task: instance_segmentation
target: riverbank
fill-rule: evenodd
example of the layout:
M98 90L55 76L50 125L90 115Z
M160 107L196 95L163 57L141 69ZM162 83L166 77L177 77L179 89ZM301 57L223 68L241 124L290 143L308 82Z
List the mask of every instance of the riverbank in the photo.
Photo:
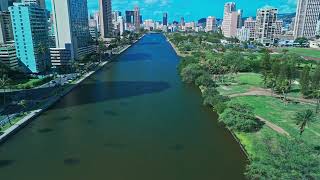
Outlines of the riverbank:
M190 51L196 51L196 53L191 54L186 58L182 58L179 67L179 72L184 82L201 87L204 104L210 107L219 114L219 121L223 123L239 143L245 153L250 161L247 167L246 175L250 179L256 179L256 177L261 177L267 179L275 179L285 177L288 179L302 179L306 176L315 177L319 177L320 169L314 168L315 166L320 167L319 161L319 138L314 137L320 137L320 118L317 114L316 105L316 101L304 99L300 94L299 85L294 85L294 91L287 92L287 96L280 94L276 95L271 89L266 89L264 83L262 73L263 67L259 67L263 60L260 55L244 49L240 52L224 46L226 52L219 54L212 51L213 46L203 49L201 41L209 35L194 35L190 36L182 34L174 34L170 37L181 49L191 44L188 42L195 42ZM296 122L303 118L296 118L304 112L312 112L315 116L307 126L300 133L301 124ZM305 159L309 159L314 165L307 164ZM306 154L295 158L296 154ZM227 69L224 73L220 69ZM279 58L289 59L284 56ZM305 166L308 169L306 174ZM285 164L282 162L289 162Z
M19 120L5 130L1 132L0 137L0 144L4 142L10 137L27 125L30 121L34 119L46 111L56 103L62 98L68 94L74 89L78 87L82 82L100 70L107 64L115 59L135 44L142 38L144 37L144 35L139 38L139 39L135 41L130 45L125 46L122 50L120 50L118 54L115 55L108 61L101 62L95 69L85 74L79 79L72 83L71 86L67 87L63 91L47 100L41 107L37 109L32 111L25 115Z
M186 57L186 55L180 52L178 48L176 47L174 43L171 42L169 38L168 39L166 35L167 40L175 51L176 52L178 56L182 57Z

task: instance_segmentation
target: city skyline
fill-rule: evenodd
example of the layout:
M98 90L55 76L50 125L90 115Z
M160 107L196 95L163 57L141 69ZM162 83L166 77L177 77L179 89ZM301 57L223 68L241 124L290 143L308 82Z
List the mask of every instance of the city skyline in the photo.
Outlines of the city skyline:
M171 22L174 20L180 20L181 17L185 17L186 21L194 21L204 17L210 16L214 16L218 18L222 18L223 14L223 7L225 3L231 0L217 0L213 3L212 1L208 0L202 0L201 4L194 0L191 0L186 3L182 2L182 0L136 0L132 1L128 0L118 0L116 1L112 1L113 10L118 10L123 12L126 10L131 10L137 5L139 6L144 19L152 19L161 21L164 12L168 12L168 21ZM256 15L256 10L265 6L273 6L279 9L279 13L294 13L296 10L296 0L261 0L257 1L249 7L247 5L248 2L245 0L233 0L237 3L237 7L244 10L244 17ZM90 13L98 11L98 0L88 0L88 8ZM50 0L46 0L47 8L51 11L51 4Z

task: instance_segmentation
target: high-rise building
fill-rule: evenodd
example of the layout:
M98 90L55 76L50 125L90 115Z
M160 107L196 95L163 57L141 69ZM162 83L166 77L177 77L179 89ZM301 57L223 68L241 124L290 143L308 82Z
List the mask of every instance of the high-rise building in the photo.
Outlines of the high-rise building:
M134 21L135 29L138 30L140 29L141 22L140 9L137 5L134 9Z
M121 16L118 17L119 30L120 36L122 36L125 30L125 25L124 18Z
M21 3L23 1L19 0L8 0L8 6L13 6L13 3Z
M98 32L100 32L100 28L101 30L100 25L100 12L96 12L93 14L93 18L97 23L97 28Z
M209 32L216 31L216 18L212 16L209 16L206 20L206 32Z
M144 29L148 30L152 30L155 29L155 24L153 20L151 19L146 19L143 24L144 25Z
M192 21L193 22L189 22L185 23L185 30L195 30L196 28L196 23Z
M134 15L134 11L125 11L125 17L126 23L132 24L133 23Z
M61 63L55 61L57 65L70 65L74 59L79 59L85 55L90 53L94 51L93 45L90 45L90 35L89 30L88 17L87 0L52 0L54 28L55 35L56 41L56 48L63 50L63 58L67 57L65 52L69 51L69 57L66 59L61 59Z
M12 27L11 16L9 11L4 11L0 12L0 44L5 44L11 41L13 41L13 32Z
M181 26L185 26L185 21L184 17L181 17L180 24Z
M97 39L98 41L98 34L97 23L95 19L89 19L89 29L92 40L96 41Z
M316 36L320 36L320 19L317 24L316 31Z
M41 8L46 9L46 7L45 0L22 0L22 2L26 4L30 3L34 3L38 4Z
M249 29L249 34L250 32L249 39L249 40L253 41L255 39L255 35L256 21L251 17L247 18L244 22L244 28Z
M243 27L237 29L237 38L242 42L251 40L250 39L250 29L248 29L243 26Z
M168 26L168 13L163 13L163 24L164 26Z
M33 73L40 73L45 71L50 65L49 59L48 44L48 32L47 17L46 10L35 4L16 3L12 6L9 9L11 15L13 31L16 50L18 59L23 63L23 68L26 72Z
M224 9L224 16L222 26L222 31L225 37L235 37L237 34L237 29L239 16L237 11L236 10L236 4L233 2L229 2L225 4Z
M9 6L8 7L9 3L8 5L8 0L0 0L0 11L7 11Z
M18 69L18 61L16 53L16 49L14 45L10 44L3 44L1 45L0 46L0 62L6 65L11 69Z
M113 29L118 29L118 17L121 16L121 12L119 11L113 11L112 14L112 19Z
M243 22L242 18L243 14L243 10L239 9L238 12L237 28L241 28L243 26Z
M320 19L320 1L318 0L298 0L296 14L294 32L294 38L301 37L311 38L315 36L317 23Z
M113 31L112 33L113 28L112 23L112 13L111 0L99 0L99 4L100 18L100 28L101 37L104 38L108 38L112 37Z
M255 36L255 40L267 46L271 45L273 43L276 36L280 34L277 34L282 31L282 27L280 27L281 22L277 20L278 10L278 9L270 7L264 7L266 8L259 9L257 12L256 21Z

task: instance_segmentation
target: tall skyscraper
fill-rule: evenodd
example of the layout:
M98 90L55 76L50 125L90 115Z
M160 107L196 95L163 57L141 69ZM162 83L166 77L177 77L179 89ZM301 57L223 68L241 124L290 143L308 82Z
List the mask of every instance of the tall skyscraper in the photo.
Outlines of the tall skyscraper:
M277 20L278 10L278 9L270 7L264 7L266 8L259 9L257 12L256 21L255 36L255 40L267 46L271 45L274 42L275 36L279 35L279 33L281 33L282 26L282 22Z
M137 5L134 9L134 23L136 31L140 29L141 22L140 9Z
M9 0L0 0L0 11L7 11L8 9L8 4L9 6L8 1Z
M320 0L298 0L296 14L294 32L294 36L295 38L299 37L303 37L310 38L315 37L317 24L320 19Z
M112 35L113 26L112 23L112 13L111 0L99 0L99 4L100 18L100 25L101 31L100 29L101 37L104 38L110 38Z
M4 11L0 12L0 44L5 44L11 41L13 41L13 36L12 27L11 16L9 11Z
M237 34L237 29L239 16L237 11L236 10L236 4L233 2L229 2L225 4L224 9L224 16L222 26L222 31L224 35L224 36L229 37L235 37Z
M132 24L133 23L134 15L134 11L126 11L125 13L125 17L126 23Z
M122 36L125 30L125 25L124 18L121 16L118 17L119 31L120 35Z
M205 28L206 32L211 32L216 31L216 18L212 16L209 16L206 20L206 30Z
M17 3L13 6L9 7L9 10L11 15L14 37L15 45L18 59L24 64L23 69L30 73L37 73L44 72L50 65L49 61L48 42L48 32L47 17L46 10L35 4L29 4Z
M23 1L19 0L8 0L8 4L9 6L13 6L13 3L21 3Z
M99 33L101 28L100 29L101 25L100 27L100 12L95 12L93 15L94 20L97 22L97 29Z
M238 12L237 28L241 28L243 26L243 22L242 18L243 14L243 10L239 9Z
M97 23L95 19L89 19L89 29L92 40L96 41L97 39L98 41L98 36Z
M83 56L91 52L92 52L92 46L89 44L90 38L88 18L87 0L52 0L53 14L53 20L56 42L56 48L63 49L64 57L65 58L63 64L56 63L62 65L69 65L74 59L78 59ZM69 51L69 58L67 58L65 52Z
M26 4L30 3L34 3L38 4L41 8L46 9L46 7L45 0L22 0L22 2Z
M118 17L121 16L121 12L119 11L113 11L112 14L112 19L113 29L118 29L117 25L118 27Z
M168 26L168 13L163 13L163 24L164 26Z
M185 26L185 21L184 17L181 17L180 24L181 26Z

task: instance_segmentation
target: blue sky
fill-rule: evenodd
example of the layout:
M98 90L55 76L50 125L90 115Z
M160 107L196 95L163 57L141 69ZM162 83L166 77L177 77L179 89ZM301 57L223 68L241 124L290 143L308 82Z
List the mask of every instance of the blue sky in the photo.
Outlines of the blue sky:
M163 12L168 12L169 16L169 21L178 20L183 16L187 20L197 20L203 17L211 16L222 17L223 13L223 4L231 0L112 0L113 10L118 10L123 12L126 10L133 9L134 6L137 5L141 8L141 12L143 16L143 19L150 19L161 20ZM234 0L237 4L237 9L244 9L244 16L254 16L256 12L256 9L263 7L267 5L277 7L280 11L280 13L286 13L295 11L297 0ZM98 8L98 0L88 0L88 7L90 12L96 11ZM49 10L50 8L51 0L46 0Z

